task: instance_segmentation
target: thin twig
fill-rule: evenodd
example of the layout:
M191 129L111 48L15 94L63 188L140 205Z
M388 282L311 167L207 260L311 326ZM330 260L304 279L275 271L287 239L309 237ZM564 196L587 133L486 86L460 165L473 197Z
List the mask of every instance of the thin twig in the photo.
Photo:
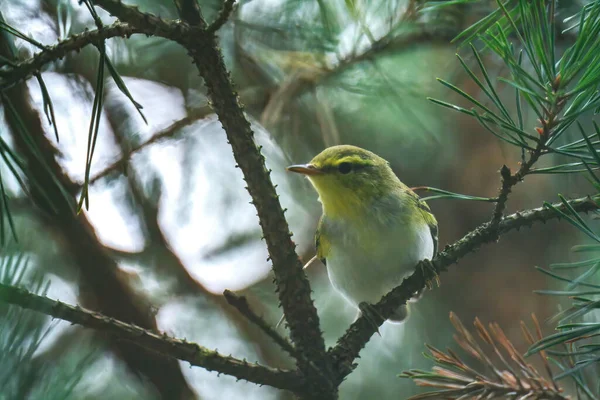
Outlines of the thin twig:
M424 25L417 24L417 29L397 37L387 35L372 43L369 48L359 54L353 54L338 61L336 65L332 67L322 64L316 65L309 70L290 75L286 81L285 96L273 96L265 109L272 108L282 109L284 105L275 103L282 97L286 100L293 98L298 98L305 93L314 89L316 85L321 84L338 76L362 63L371 61L391 53L397 54L403 51L413 48L421 43L447 45L457 32L445 32L432 34ZM245 54L248 60L256 62L251 55ZM244 50L239 46L240 51Z
M230 375L261 385L269 385L277 388L301 392L304 381L303 377L295 372L275 369L255 364L229 356L222 355L217 352L183 340L177 339L108 317L99 313L84 309L80 307L74 307L46 297L33 294L24 289L13 287L8 285L0 284L0 300L4 302L42 313L93 329L107 332L116 335L119 339L123 339L168 357L172 357L188 362L192 365Z
M501 179L501 186L492 217L491 224L496 225L499 223L503 216L506 206L506 202L514 184L516 184L509 168L504 164L500 171Z
M544 109L545 118L540 121L542 127L535 128L539 135L535 149L529 152L529 159L523 162L517 172L513 174L505 164L500 171L502 184L490 223L493 227L497 227L503 215L508 197L514 186L524 179L526 175L530 172L533 166L545 152L546 148L546 144L553 134L553 130L558 124L558 117L565 105L564 97L557 95L560 83L560 78L556 77L552 86L553 96L553 100L549 107Z
M206 23L200 8L197 0L174 0L174 2L177 7L180 18L188 23L193 26L199 26L202 28L206 28Z
M239 296L229 290L225 290L223 294L228 303L234 307L245 317L260 328L268 336L284 350L293 357L298 357L297 353L293 346L288 340L283 337L274 329L261 317L256 314L250 307L245 296Z
M207 33L214 33L222 27L226 23L230 16L233 11L235 3L235 0L225 0L217 18L215 20L207 29Z
M156 133L146 141L138 145L131 148L124 156L93 176L90 180L90 185L105 177L113 172L125 169L132 156L149 146L161 141L162 139L171 138L177 135L181 129L192 124L197 121L204 118L214 112L209 106L207 106L191 111L189 115L181 119L176 121L164 129Z
M439 272L447 270L448 266L457 262L468 254L473 253L484 244L495 241L498 235L530 226L538 222L544 222L561 217L553 209L542 207L516 213L502 218L498 225L494 226L489 222L483 224L437 254L430 263L434 268L427 268L423 260L417 265L413 274L403 280L402 284L384 296L380 302L373 306L376 311L385 320L401 305L406 303L415 293L425 288L426 281L433 279ZM335 370L338 371L338 382L342 381L355 367L354 360L358 357L359 353L378 328L373 322L362 316L353 323L338 341L335 347L329 350ZM569 205L578 212L584 213L600 209L600 196L588 196L568 201ZM567 212L566 204L561 203L552 205L562 211Z

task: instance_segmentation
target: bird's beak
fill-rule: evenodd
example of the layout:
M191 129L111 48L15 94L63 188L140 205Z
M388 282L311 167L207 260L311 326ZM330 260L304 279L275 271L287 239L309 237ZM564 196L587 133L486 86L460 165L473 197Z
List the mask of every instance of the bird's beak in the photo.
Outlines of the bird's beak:
M298 165L293 165L286 168L289 172L294 172L306 175L318 175L323 174L323 171L322 171L313 165L311 164L302 164Z

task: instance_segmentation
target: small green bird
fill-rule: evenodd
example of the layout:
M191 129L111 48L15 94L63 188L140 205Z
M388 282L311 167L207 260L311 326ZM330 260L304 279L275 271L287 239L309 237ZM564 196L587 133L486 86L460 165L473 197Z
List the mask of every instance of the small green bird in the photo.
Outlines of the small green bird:
M326 266L332 286L353 306L360 309L361 303L374 304L392 289L400 284L403 278L411 274L420 260L431 259L437 251L438 239L438 224L427 204L419 199L418 195L398 179L386 160L371 152L355 146L343 145L327 148L307 164L290 166L286 170L306 175L318 193L323 211L316 233L317 256ZM401 323L408 315L408 306L403 304L388 321Z

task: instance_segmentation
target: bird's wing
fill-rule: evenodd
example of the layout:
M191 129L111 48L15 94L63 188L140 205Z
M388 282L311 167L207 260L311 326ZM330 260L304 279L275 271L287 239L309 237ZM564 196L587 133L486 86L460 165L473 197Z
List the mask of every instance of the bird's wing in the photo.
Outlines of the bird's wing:
M326 258L330 250L330 243L327 239L326 236L322 235L323 218L321 217L316 231L315 238L316 249L317 257L326 266Z
M420 199L418 195L411 190L410 192L415 200L418 208L430 229L434 245L434 257L437 253L438 249L438 224L436 219L434 215L432 214L430 209L426 202Z

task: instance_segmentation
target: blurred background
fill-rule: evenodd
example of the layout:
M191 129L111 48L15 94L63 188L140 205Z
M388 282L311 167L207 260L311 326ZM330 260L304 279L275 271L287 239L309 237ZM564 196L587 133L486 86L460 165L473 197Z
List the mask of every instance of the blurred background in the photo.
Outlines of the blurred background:
M4 265L24 264L23 286L48 287L48 297L108 312L127 309L129 321L149 321L164 332L240 358L275 367L292 367L292 361L220 296L226 288L246 296L256 311L275 325L281 314L256 214L220 124L211 109L198 71L182 47L162 39L136 35L106 41L107 53L147 119L147 124L107 74L105 78L103 111L91 174L90 205L79 225L51 219L29 201L4 165L1 170L19 241L9 245L2 256ZM241 0L218 36L231 74L265 156L303 261L314 256L313 234L321 211L316 194L305 179L285 173L285 166L309 160L328 145L355 144L389 159L395 172L409 186L429 186L472 195L491 197L497 195L501 165L517 169L521 154L487 133L473 118L432 104L427 96L461 104L459 99L435 80L440 76L479 98L478 88L466 75L454 55L459 50L449 39L493 9L495 2L481 2L418 14L418 0L345 1ZM361 353L358 369L342 384L340 399L403 399L419 391L412 382L395 377L408 368L430 369L431 363L422 356L425 342L439 348L454 347L448 313L453 310L468 326L476 316L484 322L497 321L518 347L525 350L518 322L535 313L542 322L558 310L557 301L531 292L556 286L533 267L574 259L567 250L585 239L570 225L553 222L510 234L462 260L442 277L442 286L426 293L404 325L385 325ZM289 399L289 394L175 362L165 365L149 362L138 350L81 327L1 305L0 311L10 327L0 331L2 365L13 365L0 374L16 398L65 398L65 393L76 399L151 399L172 391L174 398L225 399ZM34 129L56 148L57 173L75 194L84 180L87 139L98 69L98 50L90 46L47 67L42 75L55 107L59 141L45 118ZM2 0L0 10L8 23L47 46L95 25L87 9L74 0ZM533 175L515 189L509 201L508 212L540 206L544 200L556 201L558 192L575 198L589 191L584 179L566 175ZM308 271L327 344L331 347L357 315L330 287L325 268L318 263ZM441 249L491 217L492 204L440 199L429 202L439 221ZM178 17L171 0L128 1L167 19ZM21 91L32 111L43 116L43 98L37 81L31 78ZM583 1L559 1L557 24L579 10ZM31 351L27 363L7 350L17 334ZM214 20L221 6L221 0L200 0L206 20ZM484 62L496 76L505 73L501 61L484 53ZM14 40L20 58L28 58L36 52L27 42ZM1 117L0 135L11 144L11 122ZM510 104L515 90L499 82L498 92ZM525 110L525 127L533 132L536 119ZM559 49L572 43L573 36L558 35ZM98 10L106 24L112 20L108 13ZM555 160L545 159L540 165L552 165ZM546 334L554 325L545 323ZM467 63L476 61L465 53Z

